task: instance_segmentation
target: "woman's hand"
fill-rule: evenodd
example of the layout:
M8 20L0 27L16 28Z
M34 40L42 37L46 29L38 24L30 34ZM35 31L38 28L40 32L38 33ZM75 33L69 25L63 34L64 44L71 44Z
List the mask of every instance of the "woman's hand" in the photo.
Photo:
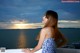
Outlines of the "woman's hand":
M26 48L28 49L23 49L23 52L26 53L31 53L30 49Z

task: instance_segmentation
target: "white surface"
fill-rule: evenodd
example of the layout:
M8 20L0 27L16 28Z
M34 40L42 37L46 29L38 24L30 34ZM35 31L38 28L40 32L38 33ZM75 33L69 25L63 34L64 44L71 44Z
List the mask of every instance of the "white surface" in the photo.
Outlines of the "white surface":
M23 49L8 49L4 52L0 52L1 53L25 53L21 50ZM39 50L34 53L41 53L42 49Z
M63 48L57 48L57 53L80 53L80 49L75 49ZM8 49L3 53L25 53L21 51L23 50L21 49ZM42 49L39 50L34 53L42 53ZM1 52L0 51L0 53L1 53Z

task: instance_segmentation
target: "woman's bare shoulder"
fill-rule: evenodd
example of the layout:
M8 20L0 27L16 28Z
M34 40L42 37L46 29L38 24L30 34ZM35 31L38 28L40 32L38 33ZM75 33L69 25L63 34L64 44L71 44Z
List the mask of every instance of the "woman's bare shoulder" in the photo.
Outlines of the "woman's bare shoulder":
M41 29L41 31L44 31L46 33L52 29L50 27L46 27L46 28Z
M51 27L47 27L44 29L51 29Z
M44 33L46 33L48 28L43 28L40 30Z
M41 31L46 31L46 28L42 28Z
M46 31L50 31L51 29L51 27L46 27L45 29Z

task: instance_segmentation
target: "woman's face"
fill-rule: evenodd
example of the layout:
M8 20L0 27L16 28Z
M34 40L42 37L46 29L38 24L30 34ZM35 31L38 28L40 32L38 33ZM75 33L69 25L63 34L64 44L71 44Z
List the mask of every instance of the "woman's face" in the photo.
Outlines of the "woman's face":
M48 19L44 17L46 17L47 16L43 16L42 24L43 22L45 25Z

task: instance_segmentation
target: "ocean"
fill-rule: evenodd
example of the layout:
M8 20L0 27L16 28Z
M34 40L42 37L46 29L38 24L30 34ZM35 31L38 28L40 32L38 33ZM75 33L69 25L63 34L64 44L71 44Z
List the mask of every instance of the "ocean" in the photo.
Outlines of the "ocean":
M39 28L35 29L0 29L0 47L7 47L5 48L10 49L23 48L33 48L37 45L38 41L36 39L37 36L41 29L42 28ZM64 35L67 39L68 40L68 44L78 42L80 42L80 28L59 28L59 30L63 33L61 34L65 34Z

